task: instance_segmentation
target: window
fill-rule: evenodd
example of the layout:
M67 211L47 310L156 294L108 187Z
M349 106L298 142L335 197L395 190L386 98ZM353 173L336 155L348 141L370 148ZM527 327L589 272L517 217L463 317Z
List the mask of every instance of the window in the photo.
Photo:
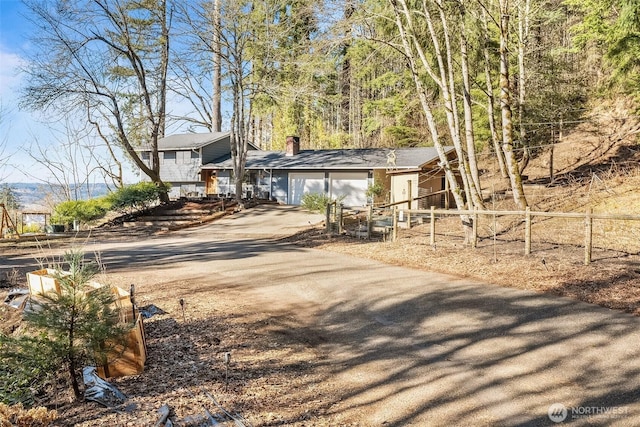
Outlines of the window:
M163 162L166 163L170 163L168 162L175 163L176 161L176 152L174 151L165 151L163 157Z

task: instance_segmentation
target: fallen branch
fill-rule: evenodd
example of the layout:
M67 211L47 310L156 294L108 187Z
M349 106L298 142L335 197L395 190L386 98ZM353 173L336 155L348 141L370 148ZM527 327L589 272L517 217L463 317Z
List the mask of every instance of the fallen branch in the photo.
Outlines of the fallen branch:
M233 420L236 426L239 427L251 427L251 424L250 424L240 416L237 413L236 416L235 416L231 414L222 407L213 396L206 391L205 390L205 395L228 417L232 420ZM239 417L243 419L236 418Z

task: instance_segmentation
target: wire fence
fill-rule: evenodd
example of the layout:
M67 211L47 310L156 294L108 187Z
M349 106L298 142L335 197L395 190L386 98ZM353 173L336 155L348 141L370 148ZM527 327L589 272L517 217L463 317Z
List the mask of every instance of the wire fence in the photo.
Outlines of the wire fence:
M476 248L507 243L520 245L521 254L528 255L537 250L551 250L563 247L581 248L583 252L583 261L586 266L592 262L594 249L616 251L626 254L640 254L640 215L628 215L593 213L591 207L582 212L543 212L527 210L471 210L423 209L407 210L392 206L385 209L375 209L371 207L362 211L346 210L333 203L331 210L327 210L327 232L344 232L360 238L379 238L390 241L405 238L421 238L433 247L443 244L466 245Z

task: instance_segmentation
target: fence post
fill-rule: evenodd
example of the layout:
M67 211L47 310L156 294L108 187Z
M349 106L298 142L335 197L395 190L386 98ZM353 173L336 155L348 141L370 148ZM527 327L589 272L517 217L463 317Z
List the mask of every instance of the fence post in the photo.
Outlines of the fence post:
M432 205L430 208L431 209L430 216L430 243L432 247L435 247L436 242L435 241L435 206Z
M449 192L450 194L449 187L449 183L448 179L445 178L445 209L449 210L449 203L450 205L449 196Z
M393 212L392 233L392 241L396 242L398 231L398 207L394 206Z
M373 205L369 205L368 209L367 220L367 239L370 239L371 237L372 226L373 220Z
M330 233L331 231L331 203L327 203L326 208L326 218L325 222L326 226L326 233Z
M527 206L525 210L525 255L530 255L531 253L531 218L530 207Z
M584 265L589 265L591 261L592 251L592 230L593 226L592 209L590 206L586 211L585 220L585 252Z
M341 235L343 230L343 210L344 206L341 204L338 205L336 202L336 218L337 224L338 234Z
M477 246L477 234L478 236L477 229L478 215L477 211L477 207L474 207L474 212L472 216L472 236L471 245L474 250Z

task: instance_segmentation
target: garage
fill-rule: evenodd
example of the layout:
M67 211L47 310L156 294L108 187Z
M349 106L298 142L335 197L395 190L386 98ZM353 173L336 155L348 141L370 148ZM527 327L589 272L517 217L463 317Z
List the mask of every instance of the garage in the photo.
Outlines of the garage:
M367 205L367 198L366 193L368 186L368 172L336 172L330 174L330 197L335 200L343 196L342 203L346 206L352 207L359 206L363 206Z
M303 173L289 173L289 179L288 204L295 205L300 205L302 202L302 196L306 193L310 193L325 194L324 176L324 172L307 172Z

